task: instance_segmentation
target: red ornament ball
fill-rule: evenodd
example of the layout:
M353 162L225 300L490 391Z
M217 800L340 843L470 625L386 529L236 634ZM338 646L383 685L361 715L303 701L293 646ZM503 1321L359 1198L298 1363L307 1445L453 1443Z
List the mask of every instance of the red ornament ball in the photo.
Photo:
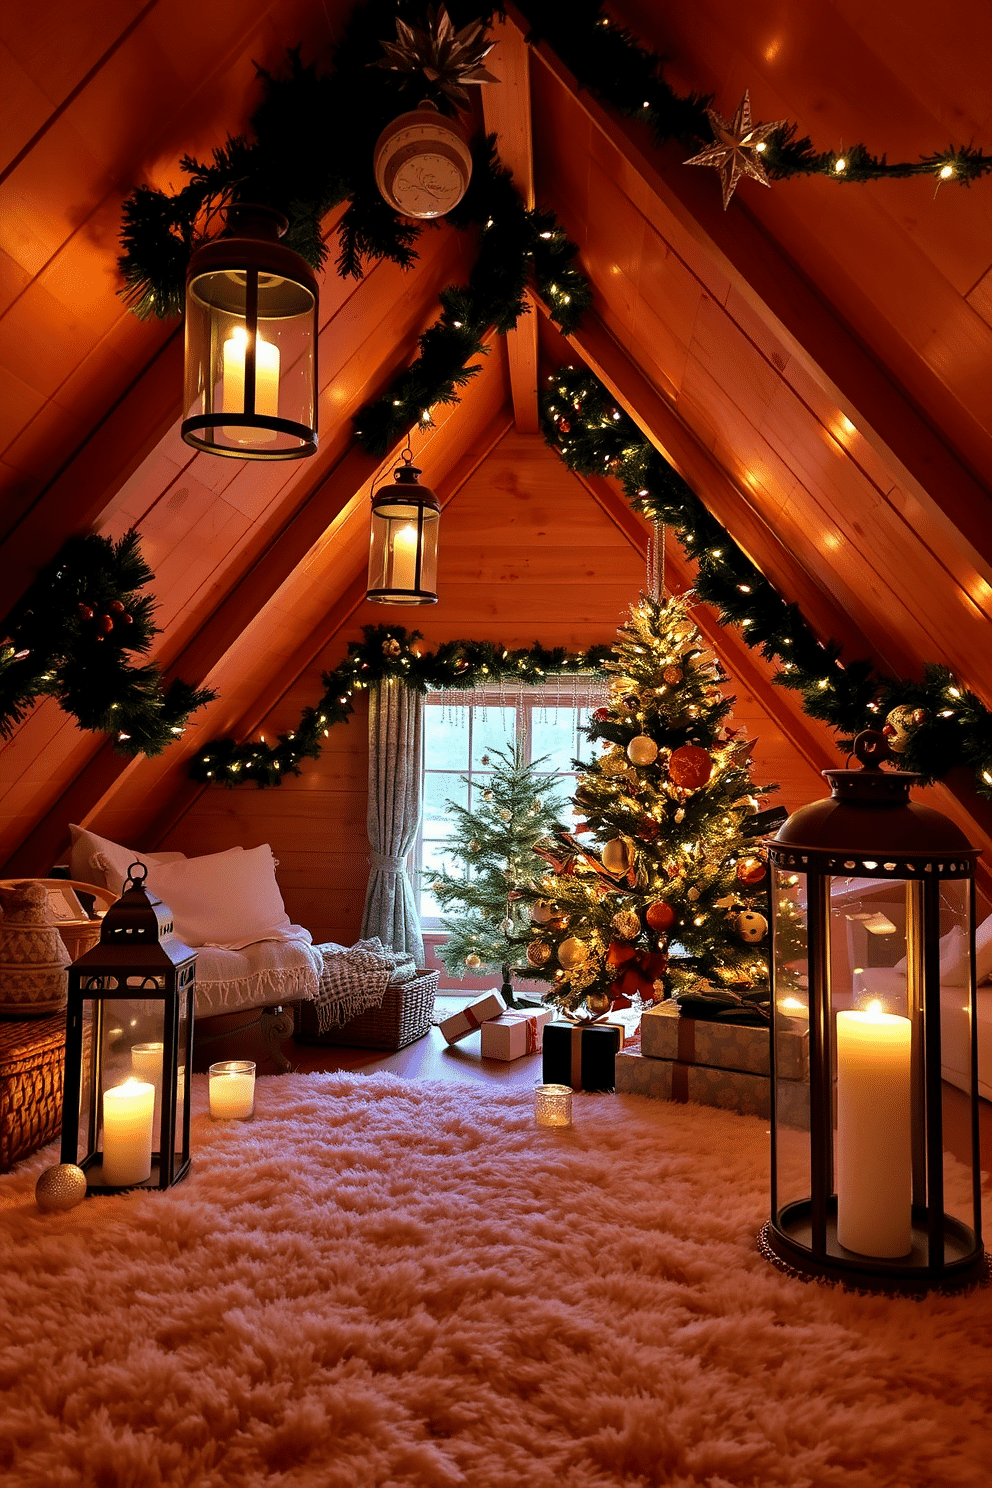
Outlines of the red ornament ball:
M669 761L669 778L677 786L684 789L697 789L706 784L712 774L713 762L707 750L697 745L684 745L673 751Z
M128 625L132 624L134 618L132 614L125 610L119 617L119 622Z
M637 829L637 836L641 841L651 842L656 840L660 834L661 830L661 824L653 818L647 818L640 823Z
M766 877L767 871L765 864L758 858L747 858L737 864L735 875L738 882L742 885L748 887L754 887L762 883Z
M664 901L656 901L648 905L645 914L646 921L651 928L657 932L666 931L675 923L675 912L671 905Z
M99 616L96 622L98 632L104 635L110 634L113 630L114 626L113 618L108 614L104 614Z
M94 617L94 612L92 608L84 603L80 603L77 607L80 618L85 621L91 621Z
M122 601L118 600L114 600L108 605L108 609L111 614L119 615L123 613L125 607Z
M604 707L600 707L593 712L592 717L595 722L604 723L609 720L609 710Z

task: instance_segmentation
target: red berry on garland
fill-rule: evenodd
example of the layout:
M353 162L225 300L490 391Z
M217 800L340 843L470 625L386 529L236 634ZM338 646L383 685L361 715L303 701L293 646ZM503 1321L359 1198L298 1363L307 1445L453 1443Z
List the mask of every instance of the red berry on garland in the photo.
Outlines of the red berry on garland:
M97 618L96 625L98 633L101 637L110 634L113 630L114 626L114 622L112 618L109 614L103 614Z
M567 434L571 431L571 425L569 421L561 418L558 425L560 432Z
M120 622L124 624L129 625L133 623L134 618L132 614L125 610L119 617Z
M648 925L657 932L668 930L675 922L675 912L670 904L664 901L656 901L648 905L645 915Z
M766 876L767 871L764 863L756 858L747 858L738 863L735 875L739 883L744 886L753 887L762 883Z
M84 621L91 621L94 617L94 612L92 608L84 603L80 603L77 607L80 618Z
M706 749L695 745L684 745L673 751L669 761L669 777L676 786L686 789L696 789L706 784L712 773L713 763L710 755Z
M108 606L109 613L118 615L123 613L125 606L120 600L113 600Z

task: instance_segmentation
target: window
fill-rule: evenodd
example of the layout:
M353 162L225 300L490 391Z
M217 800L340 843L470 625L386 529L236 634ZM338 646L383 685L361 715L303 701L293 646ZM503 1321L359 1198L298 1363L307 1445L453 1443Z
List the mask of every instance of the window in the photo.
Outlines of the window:
M453 873L462 865L447 859L446 846L453 826L445 802L454 801L470 810L477 809L491 771L482 761L492 750L521 746L526 760L546 758L547 777L560 782L559 793L567 797L574 792L576 775L573 761L589 759L592 748L581 730L588 721L591 709L599 705L602 684L598 679L576 692L570 681L568 689L529 692L508 699L498 693L433 694L427 698L424 713L423 753L424 767L424 811L415 854L414 870L437 869L446 864ZM426 929L438 929L440 908L423 879L419 879L419 898L422 923ZM569 802L562 815L566 824L578 819Z

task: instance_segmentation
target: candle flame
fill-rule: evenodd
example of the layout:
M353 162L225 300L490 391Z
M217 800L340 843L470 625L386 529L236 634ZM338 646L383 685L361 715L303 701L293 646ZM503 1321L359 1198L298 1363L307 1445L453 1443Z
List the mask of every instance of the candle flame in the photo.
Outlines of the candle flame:
M872 999L867 1004L864 1010L868 1017L877 1020L884 1016L884 1007L880 1000L876 999Z
M806 1006L799 1000L792 997L787 997L781 1000L780 1006L784 1008L790 1008L804 1010Z

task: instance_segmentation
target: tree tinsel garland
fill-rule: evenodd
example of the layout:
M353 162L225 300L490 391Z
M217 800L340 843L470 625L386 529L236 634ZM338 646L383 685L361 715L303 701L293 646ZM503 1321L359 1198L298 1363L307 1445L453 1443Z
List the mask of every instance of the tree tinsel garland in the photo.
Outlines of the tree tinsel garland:
M927 664L922 682L878 675L867 660L841 661L839 644L819 641L795 604L787 603L670 465L587 369L562 368L550 379L541 399L542 429L568 467L580 473L616 476L633 508L673 528L687 554L697 565L695 593L717 610L720 623L738 625L746 644L781 665L774 682L802 693L804 712L833 726L842 736L838 748L849 753L854 735L865 727L879 727L896 706L922 710L926 717L902 743L899 766L919 773L925 784L942 778L955 766L965 764L975 770L979 794L992 798L992 713L942 665Z
M136 593L155 577L140 554L137 534L132 530L116 543L96 535L71 537L54 561L41 571L6 622L6 637L0 641L0 737L8 738L37 698L51 695L84 729L111 734L116 752L128 756L158 754L181 734L190 714L216 697L213 691L198 690L177 678L165 691L156 664L132 665L131 656L147 652L158 629L152 622L155 599Z
M422 652L417 645L422 633L399 626L363 626L364 641L349 643L347 655L335 670L322 675L325 692L318 705L305 709L296 728L269 745L262 740L241 744L231 738L214 740L192 759L189 773L194 780L234 786L250 779L259 787L278 785L286 774L298 775L301 760L318 757L328 729L353 713L352 695L385 678L398 678L419 692L441 689L466 690L503 683L539 686L548 676L563 677L599 668L611 655L610 647L596 646L575 654L560 648L547 649L536 643L529 649L509 650L491 641L455 640L443 643L433 652Z
M525 0L524 8L531 30L528 39L533 42L546 41L583 87L612 106L621 115L648 123L658 145L673 140L693 149L699 141L710 142L714 136L705 110L714 104L712 95L678 94L663 78L663 57L642 45L631 31L608 16L599 0L574 0L565 8L556 0ZM992 171L992 153L966 145L952 145L914 161L889 162L885 154L878 158L861 142L841 152L816 150L808 137L799 138L796 125L789 123L770 137L760 160L768 176L779 181L798 176L821 175L843 183L927 175L941 183L967 185Z

